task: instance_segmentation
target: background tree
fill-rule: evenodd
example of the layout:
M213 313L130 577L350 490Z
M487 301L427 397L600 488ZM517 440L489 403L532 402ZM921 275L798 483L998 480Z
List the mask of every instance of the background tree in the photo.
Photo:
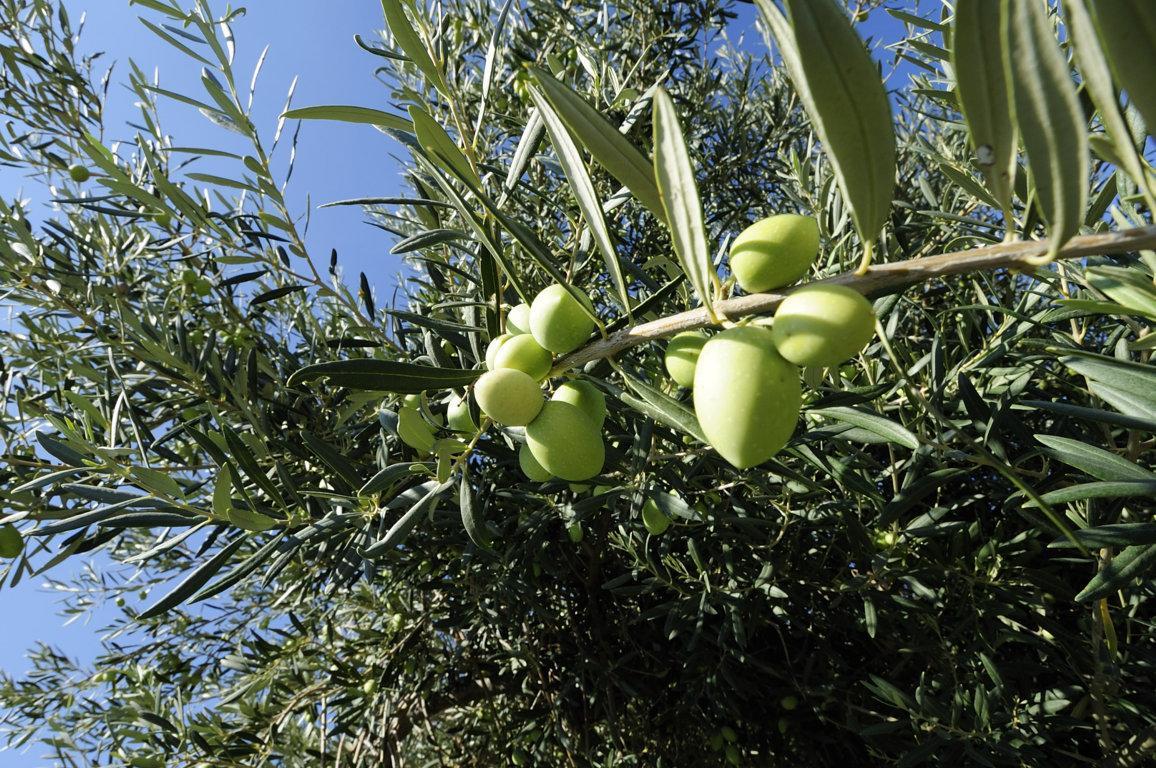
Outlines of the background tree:
M388 89L377 107L312 106L290 111L277 127L252 123L245 76L233 71L232 11L139 0L152 29L203 67L204 94L167 93L133 68L128 80L142 107L133 146L102 143L102 84L76 49L66 13L49 0L0 2L2 160L41 180L56 199L55 216L35 227L18 200L0 207L0 280L18 322L0 341L7 418L2 427L6 582L99 550L127 567L80 577L75 600L116 599L124 612L92 669L40 648L25 679L0 678L0 700L11 746L39 740L61 765L533 765L1144 764L1154 747L1152 588L1156 375L1150 363L1156 305L1147 130L1151 40L1138 45L1147 5L1065 2L1062 17L1037 12L988 1L891 11L908 25L893 50L920 71L893 99L885 131L839 64L863 59L848 16L832 2L758 3L780 58L751 37L738 43L731 2L382 2L389 31L367 48ZM808 280L837 277L874 295L879 334L861 355L839 368L806 371L805 411L789 447L758 469L737 471L699 440L686 393L665 381L658 338L709 321L703 295L721 315L770 312L781 295L728 298L729 282L703 283L743 226L776 210L816 216L824 249ZM565 360L608 395L606 470L588 485L528 482L517 471L518 432L489 427L416 452L397 437L401 396L422 390L431 428L451 390L467 393L508 308L558 280L590 295L607 336ZM332 260L309 253L271 165L298 117L375 124L408 147L410 198L355 200L418 269L397 306L376 306L368 280L349 292ZM650 158L657 86L670 94L701 196L708 252L678 252L689 225L666 212L628 146ZM156 116L160 98L187 103L249 144L236 154L174 148ZM652 535L640 514L649 500L674 524ZM898 184L867 185L894 158ZM667 175L680 159L662 147L658 164ZM194 171L193 158L213 158L214 174ZM854 275L867 249L881 265Z

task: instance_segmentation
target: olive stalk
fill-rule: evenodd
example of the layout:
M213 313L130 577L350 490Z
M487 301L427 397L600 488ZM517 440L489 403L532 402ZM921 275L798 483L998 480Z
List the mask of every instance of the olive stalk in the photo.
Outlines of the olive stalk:
M1030 271L1038 269L1032 262L1050 251L1050 240L1011 242L873 266L864 273L848 272L824 280L801 284L781 292L751 294L716 302L713 309L720 318L732 320L747 316L772 314L788 295L804 285L829 284L845 285L869 296L885 295L932 279L968 273L1008 268ZM554 376L592 361L613 356L634 346L673 335L679 332L707 327L713 324L706 309L698 308L639 324L594 341L561 358L550 374ZM1081 236L1070 239L1057 253L1056 259L1070 259L1156 248L1156 224L1145 227Z

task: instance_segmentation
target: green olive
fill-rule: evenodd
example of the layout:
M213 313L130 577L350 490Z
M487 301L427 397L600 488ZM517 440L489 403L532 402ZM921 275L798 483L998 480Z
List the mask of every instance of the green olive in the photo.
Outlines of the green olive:
M418 408L406 405L399 410L397 431L400 438L404 443L420 453L428 453L433 450L436 439L433 428L423 419Z
M510 309L506 319L506 334L513 335L526 334L530 333L530 305L526 303L522 303Z
M81 183L88 181L91 177L91 173L89 169L83 165L75 164L69 167L68 172L70 177L74 182Z
M528 479L534 482L545 482L552 479L553 475L540 465L527 444L523 444L520 448L518 454L519 467Z
M703 348L696 372L693 401L700 425L710 444L733 466L742 469L760 465L783 448L794 432L801 405L801 388L798 369L780 356L773 347L771 330L758 326L746 326L726 330L712 338Z
M526 439L532 453L544 469L559 478L572 482L581 482L597 475L602 471L605 458L605 448L600 431L581 409L569 403L551 400L544 405L538 415L526 428Z
M523 426L532 422L542 409L544 398L537 382L525 373L519 370L510 368L498 368L482 375L475 384L474 391L475 398L482 412L495 421L508 426Z
M723 737L727 742L732 743L737 742L737 733L729 726L723 726L720 730Z
M741 753L735 745L731 744L726 747L725 754L726 761L733 766L737 766L741 764Z
M780 706L783 710L792 711L798 707L798 698L793 695L786 695L780 701Z
M18 529L14 526L10 524L6 524L0 527L0 558L11 559L18 557L23 551L24 544L23 539Z
M546 288L535 297L530 310L530 325L531 333L541 346L557 354L565 354L582 345L594 330L594 322L579 302L561 285L556 284ZM587 308L592 308L589 298L583 298Z
M514 337L509 334L503 334L493 339L488 345L486 352L486 366L488 370L493 370L497 367L496 362L497 355L504 343Z
M768 217L752 224L736 237L729 251L730 268L740 286L747 292L754 293L790 285L804 276L817 256L819 245L819 232L816 220L811 217L792 214L782 214Z
M855 355L868 343L874 334L874 313L870 302L856 291L845 286L816 284L804 287L791 294L781 303L774 316L773 333L775 346L783 357L798 365L819 367L834 366Z
M447 407L447 422L450 429L456 432L465 433L471 433L477 431L478 427L470 411L468 399L454 395Z
M583 540L584 536L583 528L580 522L574 522L568 526L567 531L570 540L574 543L579 543Z
M701 350L707 341L707 336L701 332L687 331L676 335L669 341L665 352L664 363L666 370L670 376L679 386L687 388L693 387L695 371Z
M586 380L573 380L564 383L557 388L551 399L556 401L567 402L577 407L587 415L597 428L602 428L607 412L605 395L595 386Z
M660 509L656 502L652 499L648 499L644 504L642 508L642 519L645 527L650 534L657 536L662 534L670 527L671 520L664 511Z
M491 369L510 368L522 371L535 380L543 380L549 373L552 366L552 357L551 353L539 345L532 335L526 334L520 334L509 338L501 345L494 357L494 364Z

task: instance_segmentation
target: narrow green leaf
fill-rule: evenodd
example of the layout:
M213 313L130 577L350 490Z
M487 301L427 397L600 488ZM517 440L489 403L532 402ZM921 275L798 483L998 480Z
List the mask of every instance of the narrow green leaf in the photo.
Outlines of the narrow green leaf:
M1097 0L1088 7L1092 13L1115 79L1127 93L1129 99L1143 118L1151 134L1156 128L1156 4L1148 0Z
M758 0L758 5L779 46L783 61L829 158L860 237L866 247L875 241L888 219L896 175L896 145L890 104L875 62L854 29L844 7L833 0L785 0L786 17L771 0Z
M364 550L363 556L369 559L377 557L403 544L416 525L420 517L430 511L444 493L451 487L452 483L443 483L433 480L408 491L399 498L408 500L421 493L418 499L388 530L382 539Z
M665 214L650 162L626 137L597 110L571 89L540 68L532 67L530 71L537 81L544 95L573 134L601 165L630 190L636 199L661 219Z
M390 465L376 474L361 487L358 492L358 496L365 496L384 491L388 489L397 482L411 475L429 471L429 466L423 463L414 462Z
M624 376L623 380L638 396L620 390L614 391L621 401L629 406L671 428L690 435L703 444L708 443L693 411L660 390L631 376Z
M233 481L230 466L226 465L219 470L212 497L212 508L214 516L222 520L228 520L233 507L232 500Z
M880 415L846 407L833 407L824 409L812 410L811 414L832 418L852 425L868 431L880 436L891 442L913 450L919 447L918 437L901 425Z
M476 507L472 489L470 486L467 473L463 472L460 482L459 491L459 498L460 510L464 529L473 543L481 549L490 549L490 534L485 523Z
M1070 369L1085 376L1088 381L1090 391L1123 413L1150 425L1156 417L1156 367L1097 355L1074 355L1062 358L1060 362Z
M718 319L713 307L713 287L718 280L707 244L701 203L693 167L673 102L665 91L659 87L654 96L654 169L675 251L681 266L713 321Z
M404 362L369 359L355 359L314 364L301 369L290 376L287 385L292 386L327 376L331 385L358 390L392 392L404 394L420 393L432 389L446 389L466 386L478 378L483 371L441 368Z
M423 74L432 86L444 96L450 97L449 90L439 68L435 64L429 52L417 34L406 15L403 0L382 0L382 6L387 25L394 39L403 52Z
M374 125L384 128L408 132L414 132L414 125L403 117L370 108L354 106L329 106L321 105L292 109L283 113L281 117L289 119L322 120Z
M952 35L952 67L961 111L966 121L977 161L987 180L988 188L1007 218L1011 208L1011 197L1016 166L1016 139L1014 125L1008 108L1009 98L1003 67L1003 40L1000 30L1000 0L957 0ZM1010 231L1015 225L1008 217L1004 226Z
M194 570L173 589L150 607L141 612L138 618L142 620L150 619L165 613L180 604L207 583L228 561L245 540L245 536L239 536L226 545L211 558Z
M467 180L473 187L482 187L481 182L465 155L441 125L430 115L418 106L410 106L409 111L416 137L422 148L446 170Z
M1048 448L1048 453L1057 459L1100 480L1109 481L1156 481L1155 473L1109 451L1069 438L1038 434L1034 437Z
M1049 226L1050 251L1035 263L1046 263L1054 259L1063 245L1079 231L1087 205L1090 159L1086 124L1068 63L1060 49L1045 4L1040 2L1001 2L1001 27L1004 40L1004 71L1009 84L1012 113L1023 142L1036 191L1036 199Z
M1156 288L1151 279L1137 269L1103 266L1089 267L1084 274L1088 284L1106 295L1113 301L1134 313L1156 321Z
M1133 579L1142 575L1150 568L1156 565L1156 544L1130 546L1121 551L1108 565L1095 576L1075 598L1077 602L1086 602L1106 597L1124 586Z
M602 206L578 149L560 118L548 101L535 89L531 89L531 96L543 120L568 181L578 203L581 214L589 227L595 242L601 252L609 274L616 289L619 301L629 315L630 309L629 298L621 266L604 217Z
M1141 545L1156 544L1156 523L1126 523L1122 524L1111 524L1083 529L1075 532L1078 540L1089 548L1114 547L1123 547L1133 545ZM1063 539L1048 545L1054 548L1066 548L1072 545ZM1149 489L1150 495L1154 491Z

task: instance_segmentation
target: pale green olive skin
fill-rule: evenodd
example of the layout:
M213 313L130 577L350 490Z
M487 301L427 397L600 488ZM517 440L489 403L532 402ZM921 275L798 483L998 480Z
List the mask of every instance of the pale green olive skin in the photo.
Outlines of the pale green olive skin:
M530 311L530 329L533 336L542 347L557 354L565 354L579 347L588 339L594 328L594 322L581 305L563 286L555 284L541 291L534 299ZM584 302L590 307L589 298Z
M510 309L506 319L506 334L513 335L526 334L530 333L530 305L527 303L522 303Z
M596 427L601 428L604 422L607 412L605 395L599 389L589 382L582 380L573 380L560 385L556 390L551 399L556 401L567 402L577 407L590 418Z
M494 364L491 369L512 368L522 371L534 379L540 381L548 375L552 366L552 356L550 352L539 345L537 341L529 334L520 334L509 338L500 346L494 357Z
M461 433L471 433L477 431L478 427L470 411L468 399L455 395L447 406L447 424L451 430Z
M519 370L510 368L499 368L482 375L474 385L474 395L479 407L488 417L497 422L509 426L524 426L532 422L542 409L544 398L537 382L525 373Z
M754 223L741 232L731 245L729 258L730 268L738 283L747 293L757 293L792 284L805 276L819 251L819 231L817 221L812 217L793 214L781 214L768 217Z
M800 366L826 367L838 365L861 351L874 335L875 317L871 303L861 294L846 286L817 284L804 287L789 295L778 308L774 316L773 333L775 345L781 356Z
M787 361L775 351L770 330L759 326L746 326L726 330L713 337L703 348L695 376L693 401L700 425L711 446L734 467L744 469L763 463L784 447L794 432L801 405L801 387L798 368Z
M545 482L551 480L554 476L548 471L542 467L535 457L527 444L523 444L520 448L518 454L518 458L519 466L524 475L530 480L534 482Z
M545 403L538 415L525 429L527 443L534 457L544 469L559 478L571 482L580 482L598 475L602 470L605 459L605 447L600 431L581 409L569 403L553 400Z
M406 404L398 411L398 435L404 443L420 453L428 453L433 450L436 439L433 429L422 417L418 408Z
M681 387L692 388L694 384L694 376L701 351L708 339L706 335L700 332L689 331L679 333L670 339L665 352L664 361L665 368L671 379Z
M514 337L509 334L502 334L491 341L488 345L486 351L486 366L488 370L493 370L497 367L496 362L497 355L501 348L509 339Z
M88 181L91 177L91 173L89 169L82 165L76 164L69 167L68 172L70 177L74 182L81 183Z
M662 535L669 527L671 523L671 519L659 507L653 499L648 499L644 504L641 511L642 519L645 527L650 534L655 536Z

